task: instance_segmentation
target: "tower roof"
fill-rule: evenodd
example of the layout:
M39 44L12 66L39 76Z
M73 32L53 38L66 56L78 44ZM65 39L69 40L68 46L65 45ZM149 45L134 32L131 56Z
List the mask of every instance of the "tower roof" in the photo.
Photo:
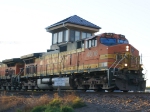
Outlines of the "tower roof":
M71 16L65 19L58 22L47 27L45 28L48 29L62 24L69 23L70 23L83 26L89 27L97 29L101 29L102 28L98 26L80 17L76 15L72 15L74 16Z

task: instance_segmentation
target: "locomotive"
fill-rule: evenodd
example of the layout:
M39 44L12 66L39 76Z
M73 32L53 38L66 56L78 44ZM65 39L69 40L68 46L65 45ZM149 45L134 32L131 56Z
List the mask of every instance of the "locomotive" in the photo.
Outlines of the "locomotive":
M91 90L100 91L107 90L111 92L115 90L120 90L124 92L133 91L145 91L146 83L144 76L142 72L143 69L140 63L140 59L139 52L136 48L131 45L124 35L112 33L105 33L94 35L94 33L99 31L100 27L76 15L74 15L56 23L50 26L46 27L46 31L52 33L52 44L50 48L45 52L33 53L16 58L8 59L3 60L0 64L0 89L3 90L55 90L59 88L66 90L74 89L72 90Z

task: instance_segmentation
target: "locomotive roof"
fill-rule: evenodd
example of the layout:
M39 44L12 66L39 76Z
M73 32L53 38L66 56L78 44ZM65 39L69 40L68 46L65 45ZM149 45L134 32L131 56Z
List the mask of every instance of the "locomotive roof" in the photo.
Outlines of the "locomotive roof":
M12 63L22 62L23 61L19 58L13 58L11 59L6 59L1 62L5 64Z
M65 19L58 22L47 27L45 28L48 29L62 24L69 23L70 23L83 26L89 27L97 29L101 29L102 28L98 26L80 17L76 15L72 15L74 16L71 16Z
M85 40L89 40L97 36L101 36L103 34L96 34L98 35L94 35L90 37L85 39Z
M90 37L85 39L85 40L89 40L97 36L101 36L107 33L102 33L100 34L94 35ZM124 37L126 36L119 34L111 33L117 35L118 35L118 39L119 37L119 35L123 36L125 40L129 40L126 38Z
M25 59L29 58L38 57L42 54L44 53L31 53L33 54L29 54L27 55L21 56L21 59Z

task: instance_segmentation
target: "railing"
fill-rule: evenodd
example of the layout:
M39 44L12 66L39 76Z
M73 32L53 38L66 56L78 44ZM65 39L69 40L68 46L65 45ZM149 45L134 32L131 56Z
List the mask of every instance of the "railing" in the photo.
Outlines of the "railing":
M124 58L125 60L126 55L126 53L123 58L118 61L118 62L114 68L113 71L113 76L115 72L115 69L121 61L123 61Z
M115 74L115 69L119 64L122 60L123 61L124 58L125 60L126 54L122 57L120 58L122 59L118 59L118 55L116 55L116 59L115 62L111 65L107 71L108 82L108 86L110 86L109 80L109 76L110 74L109 73L111 68L114 66L113 71L113 77Z

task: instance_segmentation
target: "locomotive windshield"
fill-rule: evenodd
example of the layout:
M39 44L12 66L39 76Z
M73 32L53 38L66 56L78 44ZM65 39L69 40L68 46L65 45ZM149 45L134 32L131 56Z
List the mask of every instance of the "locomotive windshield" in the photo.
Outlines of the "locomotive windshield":
M118 39L118 44L125 44L123 43L127 44L129 42L126 40Z
M109 46L118 44L117 43L117 42L116 38L108 38L102 37L101 39L100 37L100 42L103 44Z
M122 39L118 39L118 40L115 38L111 38L101 37L100 40L101 43L105 45L110 46L118 44L128 44L129 43L128 40Z

